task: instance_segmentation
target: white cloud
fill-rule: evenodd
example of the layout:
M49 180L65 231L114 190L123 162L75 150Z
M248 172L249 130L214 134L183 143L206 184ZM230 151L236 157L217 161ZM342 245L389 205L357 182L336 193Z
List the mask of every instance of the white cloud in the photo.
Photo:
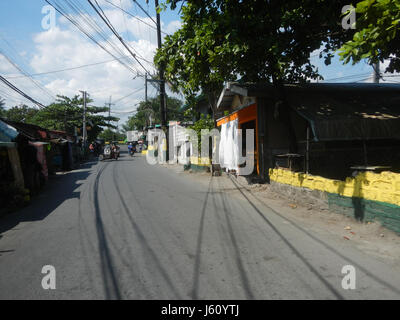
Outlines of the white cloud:
M144 99L144 79L130 71L117 61L109 62L68 71L35 77L41 84L55 96L57 94L69 96L80 94L79 90L86 90L94 100L93 105L103 106L108 101L110 96L115 101L143 87L143 90L117 102L113 110L120 112L132 111L136 108L135 104ZM36 34L33 38L35 49L31 57L29 64L34 73L39 73L76 67L110 60L114 58L89 39L66 19L60 16L57 27ZM123 16L121 11L106 4L105 0L100 0L100 5L104 5L106 15L137 56L146 60L139 59L146 69L155 74L154 66L146 61L152 62L157 46L156 30L132 17L127 15ZM44 104L52 102L51 98L38 88L26 78L18 78L12 82L25 91L31 96ZM129 58L123 60L142 75L145 74L143 68L131 58L129 53L113 35L113 43ZM169 33L174 32L180 25L180 21L173 21L165 25L162 25L162 29ZM2 62L2 57L0 57L0 73L5 74L16 74L16 70ZM13 100L8 98L9 106L21 103L28 103L24 98L17 98ZM132 4L130 0L122 0L122 7L127 10ZM150 25L154 24L150 18L137 16ZM115 115L121 117L120 124L126 121L129 114L121 115ZM108 48L114 55L119 56L106 42L101 43ZM150 96L155 94L155 89L149 84L148 91ZM92 16L106 29L105 24L96 17ZM116 5L120 6L120 0L112 0ZM107 32L110 37L112 32ZM18 97L15 93L11 95Z
M14 73L16 71L14 67L8 62L4 56L0 54L0 72L1 74L5 74Z
M177 20L173 21L171 21L165 28L165 32L169 34L172 34L180 28L182 24L181 21Z

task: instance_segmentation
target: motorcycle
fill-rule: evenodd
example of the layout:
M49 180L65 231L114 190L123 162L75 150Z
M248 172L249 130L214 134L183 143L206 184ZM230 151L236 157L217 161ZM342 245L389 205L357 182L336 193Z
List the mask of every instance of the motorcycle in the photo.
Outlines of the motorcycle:
M132 144L128 146L128 152L131 157L133 157L135 152L136 152L136 149L134 145Z

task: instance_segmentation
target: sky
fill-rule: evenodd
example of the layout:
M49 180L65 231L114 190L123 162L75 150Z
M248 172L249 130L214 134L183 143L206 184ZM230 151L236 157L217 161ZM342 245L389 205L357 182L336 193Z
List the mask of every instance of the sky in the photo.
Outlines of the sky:
M86 10L85 15L80 17L78 22L87 21L87 16L103 30L103 40L93 30L83 25L109 52L105 51L91 40L73 24L60 14L56 12L54 23L50 24L48 6L45 0L0 0L0 74L17 87L39 102L45 105L54 101L56 95L74 96L84 90L88 92L93 100L92 105L102 106L111 99L113 115L120 118L118 125L122 125L137 107L138 102L144 100L144 69L154 74L156 72L152 63L157 44L156 31L154 27L155 14L154 1L136 0L152 18L148 17L133 0L97 0L109 20L116 30L129 45L132 52L136 54L142 65L128 56L118 61L114 59L130 55L85 0L69 0ZM311 54L311 60L327 82L372 82L372 67L363 61L355 66L350 65L343 66L337 57L333 59L332 64L326 67L320 58L317 51ZM161 13L162 31L170 35L181 26L178 9L174 11L167 10ZM30 105L31 103L0 82L0 97L5 99L7 108L24 103ZM155 96L157 92L155 88L149 85L148 90L149 97ZM385 77L386 82L400 82L400 77ZM66 10L74 19L78 17L76 13ZM49 0L53 3L65 1L57 0ZM125 10L129 15L116 7L117 6ZM104 40L112 41L112 46ZM119 61L125 62L123 66Z
M112 108L113 115L120 118L119 126L126 121L138 102L144 100L145 94L144 76L145 70L133 59L122 59L135 69L131 71L117 61L60 14L56 13L56 24L47 30L43 28L42 21L45 17L45 28L48 21L46 7L47 3L43 0L0 0L0 74L12 83L37 101L45 105L51 103L57 94L73 97L85 89L93 100L92 105L102 106L111 99L114 104ZM99 3L112 24L125 41L129 44L132 52L143 58L139 60L148 72L155 73L154 66L146 61L152 62L157 43L157 36L154 22L131 0L108 0L143 21L140 21L111 5L105 0L99 1ZM170 34L180 27L180 19L178 14L169 10L161 13L162 32ZM1 83L0 88L0 97L6 99L6 108L23 103L33 105L31 103ZM93 10L88 11L105 32L107 37L113 37L113 44L117 46L119 51L108 50L117 58L129 54L112 34L104 23ZM138 3L156 20L154 2L141 0ZM72 70L42 75L34 74L79 67L86 65L92 65ZM33 74L33 81L27 77L1 54L4 54L26 74ZM148 84L148 97L156 96L156 89ZM86 0L72 0L90 9Z

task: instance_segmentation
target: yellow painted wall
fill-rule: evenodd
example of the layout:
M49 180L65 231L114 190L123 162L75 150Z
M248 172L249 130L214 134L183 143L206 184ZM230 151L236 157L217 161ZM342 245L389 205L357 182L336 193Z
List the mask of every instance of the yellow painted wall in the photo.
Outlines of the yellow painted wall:
M207 157L201 157L203 158L197 157L190 157L190 160L191 164L197 165L200 166L209 166L211 163L209 158Z
M386 172L378 173L366 172L358 174L355 178L346 178L345 181L329 179L318 176L307 175L303 173L297 173L281 169L270 169L269 174L272 181L299 187L304 187L309 189L323 191L349 197L357 197L394 204L400 206L400 175L392 172Z

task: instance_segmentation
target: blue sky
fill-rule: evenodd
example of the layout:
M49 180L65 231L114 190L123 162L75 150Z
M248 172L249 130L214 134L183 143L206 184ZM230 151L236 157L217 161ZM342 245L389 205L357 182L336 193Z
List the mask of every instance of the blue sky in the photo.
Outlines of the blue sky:
M101 62L105 63L69 71L45 75L34 75L34 82L25 77L21 77L21 72L0 55L0 74L34 98L45 104L50 102L56 94L70 95L78 94L80 90L87 90L97 105L102 105L111 98L118 102L114 108L123 123L128 117L130 112L136 108L136 104L144 98L144 82L142 77L133 74L116 61L109 61L113 58L90 40L73 25L57 13L55 27L48 30L42 29L42 8L48 4L43 0L0 0L0 50L10 58L27 73L34 74L86 65ZM104 9L108 17L121 35L142 58L151 61L157 44L155 30L107 3L111 1L116 5L121 6L134 16L150 24L154 23L130 0L98 0ZM355 75L360 76L331 80L337 82L371 81L372 68L363 62L354 66L350 65L343 66L338 58L334 58L330 66L325 66L323 61L314 53L311 60L319 69L325 80ZM173 12L168 10L161 14L163 30L172 33L180 26L180 19L177 10ZM0 84L0 96L6 98L7 107L28 102ZM138 2L155 18L154 1L150 0L148 5L144 0ZM87 6L86 0L70 0L76 3ZM149 88L149 95L154 96L157 91L153 88ZM138 72L144 74L139 65L134 65ZM98 20L111 38L110 31ZM154 71L151 65L144 63L150 71ZM93 11L93 19L99 19ZM118 40L113 41L119 45ZM50 0L53 2L61 0Z
M75 67L100 62L110 61L114 58L96 45L67 20L57 13L55 29L47 30L42 29L42 19L46 16L42 12L42 8L48 4L43 0L1 0L0 5L0 50L10 58L27 73L33 74ZM128 117L128 112L136 109L136 104L144 98L144 82L142 78L128 71L116 61L71 71L32 77L36 83L26 78L19 77L21 73L0 55L0 74L38 101L45 104L51 102L53 97L58 94L69 95L79 94L79 90L88 90L96 105L102 105L111 98L119 101L114 108L123 123ZM156 30L135 19L112 6L105 0L99 0L102 7L122 37L134 48L136 53L151 62L157 43ZM121 7L134 16L152 25L151 19L131 0L111 0L114 4ZM161 13L162 29L169 33L174 32L180 25L178 14L169 10ZM7 108L22 103L31 104L3 85L0 85L0 97L5 97ZM155 19L154 1L149 1L148 5L144 0L139 0L140 5ZM92 10L92 15L103 26L108 36L112 37L111 33ZM85 0L72 0L76 3L84 5L91 9ZM149 96L154 96L156 92L155 88L149 87ZM149 64L144 63L148 71L155 72ZM143 75L144 71L136 64L135 69ZM113 43L119 46L119 42L114 38ZM117 57L122 56L113 51ZM39 88L37 84L45 88Z

